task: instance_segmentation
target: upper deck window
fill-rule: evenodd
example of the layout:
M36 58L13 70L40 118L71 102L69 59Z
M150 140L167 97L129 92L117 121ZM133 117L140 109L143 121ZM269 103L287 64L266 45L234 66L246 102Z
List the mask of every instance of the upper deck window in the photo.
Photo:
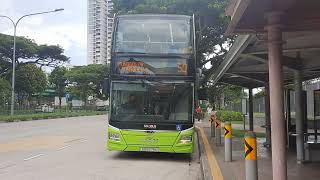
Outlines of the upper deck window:
M115 50L116 52L131 53L163 54L168 54L172 53L177 54L187 54L191 53L192 49L191 45L190 36L191 27L189 18L177 18L169 17L171 18L153 16L149 17L148 16L144 17L131 17L130 18L124 17L119 17L116 33Z

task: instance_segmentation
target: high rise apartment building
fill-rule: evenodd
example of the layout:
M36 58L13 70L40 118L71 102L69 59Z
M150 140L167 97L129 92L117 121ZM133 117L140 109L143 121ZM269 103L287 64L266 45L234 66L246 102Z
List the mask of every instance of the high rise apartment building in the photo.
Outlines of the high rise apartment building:
M88 0L88 10L87 35L87 64L105 64L110 62L111 54L111 41L113 25L113 18L107 16L111 16L111 12L113 8L113 4L112 0Z

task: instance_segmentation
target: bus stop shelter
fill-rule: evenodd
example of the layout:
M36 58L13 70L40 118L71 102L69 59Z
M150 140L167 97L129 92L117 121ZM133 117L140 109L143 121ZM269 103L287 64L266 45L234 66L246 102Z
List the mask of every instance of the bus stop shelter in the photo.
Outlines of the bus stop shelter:
M302 95L302 81L309 80L320 77L320 62L318 58L320 55L320 1L316 0L301 1L295 0L231 0L225 13L232 18L227 29L226 34L236 34L238 35L235 41L223 62L218 67L210 78L215 83L219 82L242 86L251 89L257 87L266 87L267 93L266 104L269 104L266 111L266 120L267 134L271 135L273 180L287 180L286 141L285 134L286 130L284 104L284 86L290 84L294 84L296 105L296 136L297 162L300 163L304 161L304 147ZM249 109L253 104L249 102ZM252 91L249 92L252 98ZM249 116L253 113L249 111Z

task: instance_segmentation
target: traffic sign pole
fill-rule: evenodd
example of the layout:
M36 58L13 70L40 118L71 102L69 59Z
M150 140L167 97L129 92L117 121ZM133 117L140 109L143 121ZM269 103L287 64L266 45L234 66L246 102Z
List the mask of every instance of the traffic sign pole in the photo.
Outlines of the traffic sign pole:
M215 129L216 127L215 132L216 134L215 135L216 143L220 145L221 145L221 122L219 118L217 117L215 120Z
M211 137L215 137L215 116L213 113L210 118L211 126Z
M246 180L257 180L258 178L257 158L257 151L256 136L254 132L250 131L248 131L245 135L244 139L245 153L245 172Z
M227 162L231 162L232 160L232 127L230 122L226 122L224 125L224 135L225 145L224 143L225 149L225 161Z

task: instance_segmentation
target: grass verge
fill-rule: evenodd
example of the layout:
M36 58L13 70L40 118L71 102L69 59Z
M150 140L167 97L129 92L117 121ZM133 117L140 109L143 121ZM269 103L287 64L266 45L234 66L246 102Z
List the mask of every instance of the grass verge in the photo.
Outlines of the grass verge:
M256 118L264 118L265 117L265 113L259 113L257 112L252 115Z
M243 138L245 134L246 131L245 130L233 129L232 130L232 134L234 137L238 137ZM266 135L264 134L266 133L256 132L255 131L256 136L260 138L265 138Z
M233 121L230 123L235 124L243 124L243 121Z
M40 113L32 114L16 115L12 116L8 115L1 115L0 117L0 121L6 122L23 121L35 120L48 119L64 118L68 117L87 116L98 115L102 115L108 113L105 111L82 111L78 112L69 112L51 113Z

